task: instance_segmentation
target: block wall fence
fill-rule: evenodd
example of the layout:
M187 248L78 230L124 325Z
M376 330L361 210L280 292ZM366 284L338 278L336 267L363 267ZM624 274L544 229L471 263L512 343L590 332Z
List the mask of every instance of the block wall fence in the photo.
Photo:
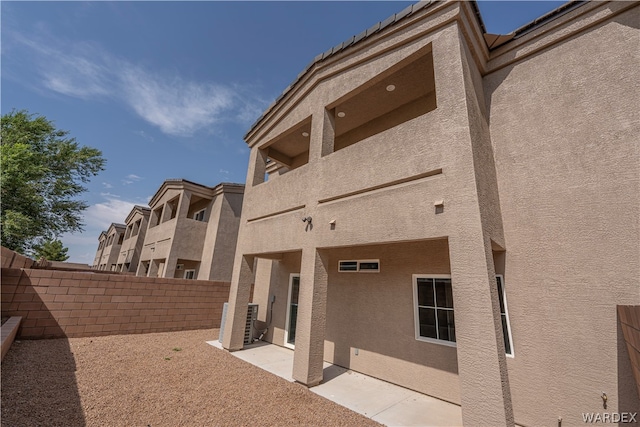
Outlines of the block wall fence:
M0 248L1 252L0 251L1 268L30 268L35 266L36 262L32 259L25 256L17 253L5 247L1 246Z
M228 299L230 283L209 281L139 277L125 275L24 268L1 268L1 308L3 317L22 316L22 323L18 334L20 338L43 338L76 337L173 331L212 328L220 327L223 305Z

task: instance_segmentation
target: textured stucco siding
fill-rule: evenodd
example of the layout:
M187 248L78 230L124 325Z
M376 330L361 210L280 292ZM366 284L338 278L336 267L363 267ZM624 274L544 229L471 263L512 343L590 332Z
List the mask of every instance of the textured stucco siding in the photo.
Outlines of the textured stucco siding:
M571 425L581 422L581 412L602 412L601 392L608 394L608 411L627 411L640 407L632 383L620 365L623 350L616 324L616 305L640 303L640 269L639 232L640 204L638 136L640 132L638 101L640 94L637 74L638 66L638 11L637 7L525 60L495 72L485 78L485 91L490 111L491 135L494 149L506 245L505 280L516 357L509 360L509 377L517 420L526 425L555 424L559 415ZM541 408L539 404L542 395L547 403Z

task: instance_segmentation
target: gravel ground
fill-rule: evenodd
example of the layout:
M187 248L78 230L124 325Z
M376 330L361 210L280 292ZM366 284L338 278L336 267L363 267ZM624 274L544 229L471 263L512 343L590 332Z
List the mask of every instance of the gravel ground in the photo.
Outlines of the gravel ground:
M295 384L261 370L205 343L218 337L218 329L195 331L15 342L2 363L1 421L3 427L36 426L151 426L380 426L373 421L312 393L303 386Z

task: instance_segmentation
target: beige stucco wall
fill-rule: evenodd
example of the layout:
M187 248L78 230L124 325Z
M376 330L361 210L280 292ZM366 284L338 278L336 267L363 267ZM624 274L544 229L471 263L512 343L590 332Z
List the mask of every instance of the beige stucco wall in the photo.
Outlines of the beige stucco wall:
M582 412L602 412L601 392L609 396L607 411L629 411L639 407L621 334L616 321L616 304L638 305L640 297L640 216L637 137L640 132L638 110L639 18L637 2L600 2L583 5L492 52L478 46L479 26L469 6L452 3L434 5L422 22L408 20L385 36L373 36L342 54L319 63L247 135L251 153L230 298L236 308L230 310L227 324L240 326L250 283L252 255L275 259L257 261L254 300L261 305L260 320L266 323L270 295L276 295L268 339L283 344L289 274L301 273L301 309L308 310L297 339L294 378L309 384L318 379L310 372L317 363L317 336L323 336L324 358L462 405L464 423L475 425L521 424L526 425L556 425L560 416L568 426L582 422ZM368 247L369 258L394 257L409 246L408 241L446 238L459 342L451 358L450 351L405 340L398 352L381 333L360 344L368 329L386 329L385 319L376 317L392 297L396 327L401 329L404 306L402 291L410 269L421 267L420 251L410 252L389 271L351 282L332 270L336 254L362 251L366 244L396 243L388 254L385 247ZM432 54L437 109L331 153L331 124L324 109L421 48ZM264 182L264 146L311 116L309 163ZM505 357L494 274L504 274L515 357ZM368 313L348 322L359 334L339 329L345 322L344 299ZM237 349L238 339L225 334L225 348ZM433 202L444 200L444 213L436 214ZM312 228L300 220L312 216ZM362 350L356 358L352 351L355 346Z
M116 265L120 253L121 245L119 241L120 236L124 233L125 228L121 225L116 226L113 223L107 231L105 239L105 245L101 252L100 262L99 264L105 271L110 271L112 265ZM109 239L113 241L108 245Z
M216 196L211 206L206 233L206 241L202 254L202 265L198 278L205 280L213 280L230 281L232 272L243 201L242 189L238 188L232 189L231 186L228 190Z
M103 244L106 240L106 233L102 232L99 237L98 242L99 240L98 248L92 264L92 268L97 269L99 269L100 265L101 265L102 255L104 248Z
M601 395L604 390L608 397L607 411L634 411L640 407L625 361L624 346L617 331L616 304L640 304L640 265L639 232L640 204L638 135L640 131L638 70L640 66L638 25L640 21L639 8L635 7L627 12L597 25L538 54L488 75L485 80L506 245L505 262L505 279L516 357L507 361L516 418L525 425L555 424L559 415L570 425L581 423L581 412L603 412ZM602 6L601 11L624 5L620 2ZM546 404L539 406L542 395Z
M129 221L126 222L127 227L132 226L140 219L140 226L137 235L133 236L131 235L127 238L126 234L120 249L120 253L118 257L117 264L122 265L126 263L130 264L128 270L123 267L123 271L136 272L137 270L141 252L144 245L144 240L148 226L149 212L134 207L133 215L130 214Z
M195 220L187 217L190 199L192 192L183 188L168 188L150 208L154 209L174 199L179 196L178 212L175 217L159 224L148 228L146 232L144 244L140 258L141 262L153 259L166 259L163 277L174 277L177 258L188 260L200 260L206 236L207 223Z
M450 274L447 240L435 240L422 242L337 249L329 251L329 277L325 350L325 359L330 362L459 404L460 400L457 370L457 357L455 347L415 340L415 328L412 274ZM380 273L337 273L338 261L346 259L380 259Z
M302 250L301 281L301 296L316 312L324 302L316 292L303 295L303 291L312 286L320 260L304 265L305 253L309 262L313 262L313 253L319 248L450 237L450 245L455 304L463 308L456 318L468 379L467 399L477 401L478 380L487 372L481 385L484 402L475 409L475 417L467 417L470 423L484 413L486 423L503 423L510 418L510 405L501 404L504 394L500 372L506 372L504 353L499 354L495 309L495 291L491 291L493 272L490 248L487 253L488 234L483 233L480 211L469 122L461 42L457 24L445 22L457 13L456 5L448 5L434 12L433 20L440 26L431 31L423 25L408 26L394 38L376 44L327 66L328 78L315 81L315 87L298 101L294 110L272 122L273 127L263 133L259 129L248 141L253 146L248 173L248 184L261 172L256 170L260 159L259 147L306 117L312 115L309 163L274 179L246 189L239 248L244 255ZM322 157L325 126L325 106L374 78L381 72L419 50L433 57L437 109L406 122ZM332 320L329 308L326 312L310 313L305 321L329 331ZM400 382L409 381L412 368L400 361L389 376ZM372 374L386 351L379 347L379 357L370 354L360 368ZM461 401L456 386L438 391L439 396L454 401ZM428 382L435 369L425 368L424 375L410 385L417 387L418 382ZM429 356L448 366L439 349L428 349ZM421 37L388 50L390 45L420 33ZM444 199L444 214L436 214L433 203ZM313 217L313 229L300 221L303 216ZM331 307L331 280L329 276L326 306ZM300 351L316 352L313 340ZM360 62L364 56L376 57L375 61ZM444 377L438 377L434 383L449 383ZM382 376L385 369L379 366L377 375ZM298 333L305 339L311 335Z
M143 264L152 260L163 263L161 277L183 277L184 271L176 270L176 264L196 266L196 278L202 280L221 280L230 281L240 216L244 186L236 184L222 184L212 188L182 180L172 180L164 183L153 198L151 209L157 209L172 201L177 203L175 217L171 220L166 208L163 215L165 222L147 228L138 268L138 275L145 275ZM202 209L206 209L204 221L193 220L194 214ZM151 268L147 274L156 275L155 268Z

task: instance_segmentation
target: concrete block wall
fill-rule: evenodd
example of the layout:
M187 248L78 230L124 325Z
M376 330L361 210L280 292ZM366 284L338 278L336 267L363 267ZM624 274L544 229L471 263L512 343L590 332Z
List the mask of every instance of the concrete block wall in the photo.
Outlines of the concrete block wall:
M626 343L633 372L637 387L639 398L640 396L640 306L618 306L618 315L624 338Z
M33 267L37 263L33 260L23 255L21 255L9 249L2 246L0 254L2 268L29 268Z
M138 277L125 275L34 269L2 268L1 281L1 296L2 316L21 316L23 320L17 337L24 338L44 338L75 337L201 329L220 327L223 304L228 300L229 283L208 281Z

